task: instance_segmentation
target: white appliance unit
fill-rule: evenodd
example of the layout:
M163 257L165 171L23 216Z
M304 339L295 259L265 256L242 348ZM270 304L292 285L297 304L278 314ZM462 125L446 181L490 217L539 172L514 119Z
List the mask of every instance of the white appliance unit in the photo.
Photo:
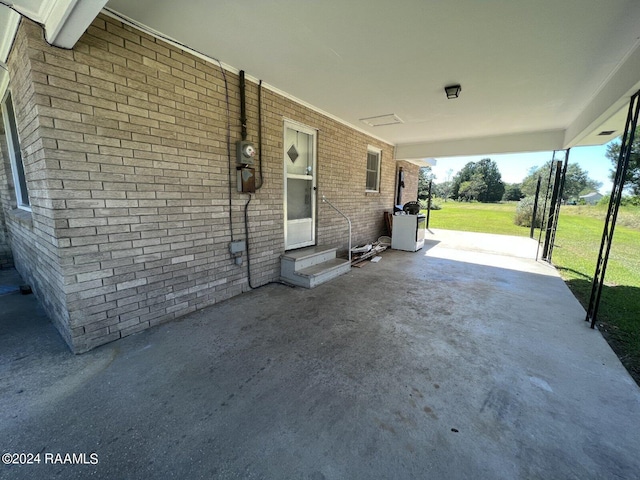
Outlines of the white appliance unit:
M421 214L402 214L393 216L392 235L391 249L415 252L423 248L425 239L426 225L426 216Z

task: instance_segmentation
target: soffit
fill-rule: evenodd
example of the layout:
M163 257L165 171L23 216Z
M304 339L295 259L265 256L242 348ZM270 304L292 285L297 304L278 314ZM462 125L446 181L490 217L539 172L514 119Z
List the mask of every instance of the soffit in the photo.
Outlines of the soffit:
M107 7L259 79L360 129L398 146L421 146L419 155L430 156L429 145L447 145L448 152L461 142L470 150L489 148L529 148L539 140L541 150L552 145L548 140L562 137L561 146L607 141L595 135L601 125L614 123L619 128L619 114L629 93L640 84L640 69L623 67L637 50L640 33L640 2L633 0L538 0L534 2L455 0L444 2L409 0L394 2L378 0L325 0L321 2L202 0L169 1L165 0L109 0ZM359 119L395 113L404 123L371 127ZM462 84L461 98L447 101L442 87L451 83ZM21 0L23 6L42 13L51 1ZM623 81L611 82L618 72L623 71ZM520 138L528 139L518 147Z
M320 2L262 1L258 0L209 2L193 0L178 3L166 0L110 0L107 6L264 81L355 126L395 144L415 144L559 130L565 131L582 113L637 44L640 33L640 3L633 0L538 0L534 2L456 0L437 2L420 0L393 2L378 0L327 0ZM400 124L371 127L359 119L393 113L404 122ZM447 101L442 87L451 83L462 84L461 98Z

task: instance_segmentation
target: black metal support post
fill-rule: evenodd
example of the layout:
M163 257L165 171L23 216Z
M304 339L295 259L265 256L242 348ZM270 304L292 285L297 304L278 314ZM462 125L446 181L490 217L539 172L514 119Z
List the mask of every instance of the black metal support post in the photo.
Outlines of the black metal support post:
M534 203L531 224L530 233L530 237L532 240L534 236L535 222L536 222L538 205L540 188L541 186L541 178L542 177L538 176L535 194L534 199Z
M562 171L562 162L556 160L555 165L555 175L550 203L546 225L545 240L543 247L542 259L546 261L551 260L549 255L552 234L554 227L555 211L557 207Z
M633 142L640 110L640 90L631 97L625 129L621 145L616 172L611 194L603 232L602 239L592 285L592 289L589 304L585 321L590 321L591 328L595 327L603 286L619 208L621 201Z
M554 162L552 158L549 172L546 191L545 195L545 199L542 212L543 222L540 229L538 241L538 247L536 255L536 261L538 260L539 248L540 242L541 244L542 234L546 229L547 217L547 205L549 198L549 192L551 188L551 180L553 172L554 166ZM555 152L554 150L553 158L555 159Z
M555 203L555 207L550 239L548 247L548 254L546 260L549 264L552 260L552 257L558 225L560 210L562 204L562 200L566 177L567 168L568 168L569 155L570 149L565 150L565 157L560 180L557 202Z
M427 209L426 224L426 228L429 229L430 217L431 207L432 197L431 199L432 188L432 184L433 180L429 180L428 192Z

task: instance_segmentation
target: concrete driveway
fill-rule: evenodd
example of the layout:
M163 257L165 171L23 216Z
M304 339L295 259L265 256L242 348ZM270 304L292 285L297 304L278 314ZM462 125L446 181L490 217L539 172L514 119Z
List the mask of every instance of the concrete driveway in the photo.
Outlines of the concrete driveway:
M0 465L0 478L104 478L395 479L631 479L640 476L640 391L598 332L588 329L582 308L551 266L535 261L535 243L526 239L440 231L430 234L424 250L414 253L386 251L380 263L352 269L350 273L311 291L272 284L176 321L74 357L30 296L11 293L0 298L0 452L40 454L40 465Z

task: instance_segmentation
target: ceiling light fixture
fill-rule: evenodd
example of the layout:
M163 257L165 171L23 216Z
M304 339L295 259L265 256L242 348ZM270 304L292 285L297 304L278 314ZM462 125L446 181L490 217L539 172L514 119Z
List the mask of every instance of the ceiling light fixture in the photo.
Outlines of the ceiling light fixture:
M452 85L444 87L447 97L447 99L453 99L458 98L459 95L461 91L461 86L458 84L454 85Z

